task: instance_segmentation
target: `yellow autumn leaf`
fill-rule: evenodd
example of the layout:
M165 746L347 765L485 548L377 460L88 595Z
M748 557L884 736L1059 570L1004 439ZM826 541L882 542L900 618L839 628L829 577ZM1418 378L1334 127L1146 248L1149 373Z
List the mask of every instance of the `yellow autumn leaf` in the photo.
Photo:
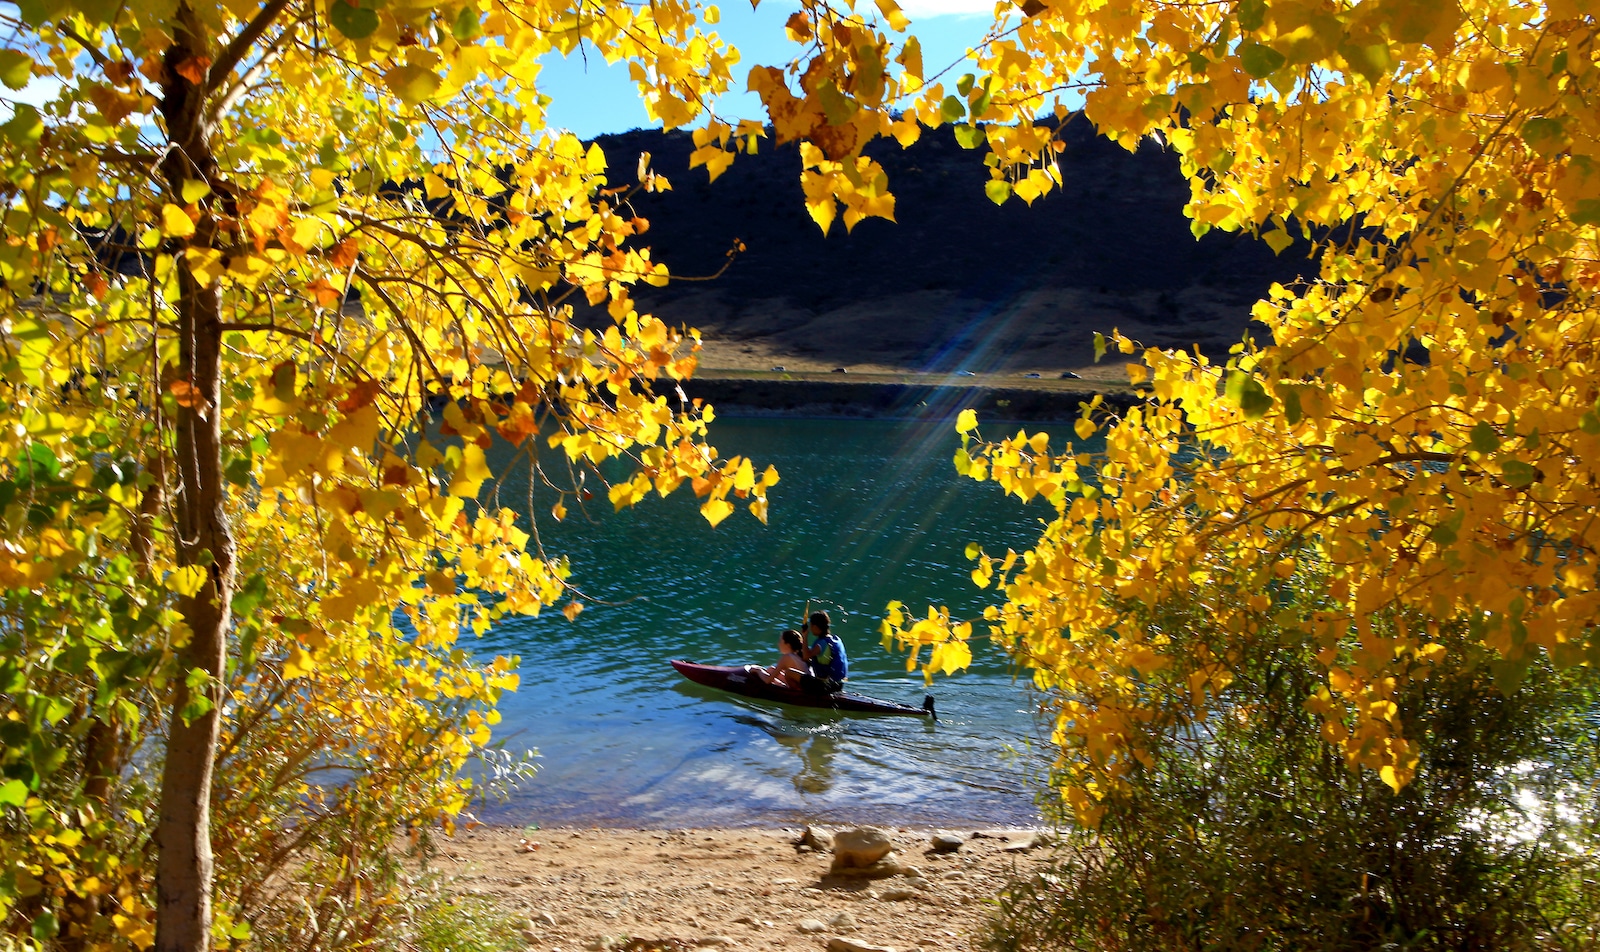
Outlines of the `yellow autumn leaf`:
M189 248L184 254L183 261L197 282L204 286L208 286L220 278L225 271L225 264L222 252L216 249Z
M733 513L735 506L724 499L710 499L700 507L701 515L714 527Z
M753 468L749 459L741 459L739 466L734 475L734 489L740 491L749 491L755 487L756 481Z
M165 204L161 212L161 226L163 234L175 238L186 238L192 236L196 231L194 221L182 207L171 204Z
M383 74L384 83L392 93L407 105L416 106L429 100L441 87L441 78L432 70L420 65L400 65L391 68Z
M282 675L285 680L293 680L305 677L316 667L315 658L301 646L296 644L290 647L282 666Z
M176 569L168 574L165 585L168 590L176 594L187 597L193 596L203 588L209 579L209 573L205 567L191 565Z
M462 448L462 463L453 476L449 490L451 496L463 498L476 498L484 481L492 476L483 450L474 443L467 443Z
M898 4L891 0L875 0L877 7L888 22L891 29L897 32L904 32L910 25L910 21L902 11Z
M211 193L211 186L202 180L187 179L182 182L180 190L182 201L186 204L194 204Z

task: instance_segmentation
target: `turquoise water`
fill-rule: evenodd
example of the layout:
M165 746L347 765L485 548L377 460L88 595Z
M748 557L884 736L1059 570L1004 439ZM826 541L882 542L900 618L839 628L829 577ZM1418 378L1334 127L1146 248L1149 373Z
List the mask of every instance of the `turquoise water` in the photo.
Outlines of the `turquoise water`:
M829 610L850 654L853 691L916 705L927 690L920 674L907 675L904 655L883 650L876 629L888 601L898 598L914 609L947 603L955 617L974 617L986 602L970 580L964 546L977 540L993 553L1030 544L1050 510L1005 499L994 486L957 477L950 461L958 441L949 423L719 418L712 439L724 456L743 454L780 468L766 527L742 510L714 530L700 517L689 493L614 514L599 491L586 519L575 509L561 525L544 515L539 526L547 552L568 554L587 607L574 624L555 613L503 622L481 641L481 650L521 655L522 690L504 700L499 735L511 750L538 749L541 770L504 804L478 811L488 821L522 824L662 827L815 822L875 822L929 826L957 822L1034 823L1036 782L1044 765L1031 697L1001 652L981 642L971 671L933 683L940 719L849 716L753 701L687 683L666 664L675 658L718 664L774 661L778 631L798 624L808 603Z

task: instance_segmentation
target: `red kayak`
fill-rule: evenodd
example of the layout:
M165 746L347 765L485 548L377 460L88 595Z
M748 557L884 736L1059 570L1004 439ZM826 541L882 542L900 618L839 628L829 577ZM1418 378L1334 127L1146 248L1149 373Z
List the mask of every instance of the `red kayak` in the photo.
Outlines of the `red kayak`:
M704 665L674 659L671 664L680 674L695 683L754 698L803 706L861 713L935 717L933 696L928 694L920 708L841 691L833 694L813 694L797 689L767 684L741 666Z

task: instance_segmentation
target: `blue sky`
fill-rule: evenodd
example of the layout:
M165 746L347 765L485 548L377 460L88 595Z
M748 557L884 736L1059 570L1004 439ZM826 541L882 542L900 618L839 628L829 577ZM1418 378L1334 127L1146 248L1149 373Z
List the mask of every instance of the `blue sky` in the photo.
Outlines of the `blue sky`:
M545 57L539 84L542 92L553 97L548 113L551 126L565 128L586 140L602 134L650 126L625 64L609 66L591 48L586 62L576 51L565 59L553 53ZM713 28L741 51L741 62L734 67L735 82L729 94L716 104L717 115L723 119L763 118L758 97L744 91L744 78L753 65L784 65L800 50L785 37L782 25L799 5L781 0L766 0L752 11L748 0L728 0L720 6L721 22ZM901 5L912 21L911 30L922 43L925 70L929 77L963 57L993 23L994 0L912 0ZM876 12L869 0L859 0L858 6Z
M553 98L547 112L551 127L568 129L583 139L650 126L625 64L609 65L590 48L586 59L577 51L565 58L553 53L544 57L539 89ZM752 10L749 0L727 0L719 5L722 20L713 29L740 50L742 60L734 68L735 81L729 94L716 104L717 114L724 119L765 118L756 95L745 92L745 76L753 65L785 65L800 49L786 38L782 25L799 6L791 0L767 0ZM993 23L994 0L901 0L902 9L912 21L911 30L922 43L925 72L930 77L961 59ZM27 102L39 106L59 93L59 82L35 79L21 92L0 87L0 122L10 118L12 102ZM857 0L864 11L876 12L871 0ZM0 5L14 15L15 4L0 0ZM969 70L957 69L952 77Z

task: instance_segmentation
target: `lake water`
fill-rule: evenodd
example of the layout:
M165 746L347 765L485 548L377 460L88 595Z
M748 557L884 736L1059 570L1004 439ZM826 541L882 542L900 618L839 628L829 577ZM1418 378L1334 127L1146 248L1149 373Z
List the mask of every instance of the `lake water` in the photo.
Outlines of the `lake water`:
M1030 544L1050 509L1003 498L996 487L958 477L950 462L959 441L950 423L720 418L712 427L713 442L725 456L743 454L778 467L783 479L771 492L768 526L741 510L713 530L700 516L688 491L616 514L598 491L586 519L575 508L560 525L544 514L539 522L547 552L568 554L587 609L571 624L558 613L501 622L478 646L483 652L520 654L522 690L503 699L499 736L511 750L538 749L541 770L506 803L477 811L492 823L650 827L865 822L934 826L963 822L1020 825L1036 822L1035 792L1046 765L1030 694L1000 650L981 642L970 671L933 682L940 719L848 716L745 699L685 682L666 662L676 658L715 664L772 663L779 630L799 624L808 603L828 610L850 653L852 691L917 705L927 690L920 674L906 674L905 655L880 648L877 626L891 598L923 612L930 603L950 605L954 617L974 617L987 601L971 582L964 547L976 540L993 553Z

